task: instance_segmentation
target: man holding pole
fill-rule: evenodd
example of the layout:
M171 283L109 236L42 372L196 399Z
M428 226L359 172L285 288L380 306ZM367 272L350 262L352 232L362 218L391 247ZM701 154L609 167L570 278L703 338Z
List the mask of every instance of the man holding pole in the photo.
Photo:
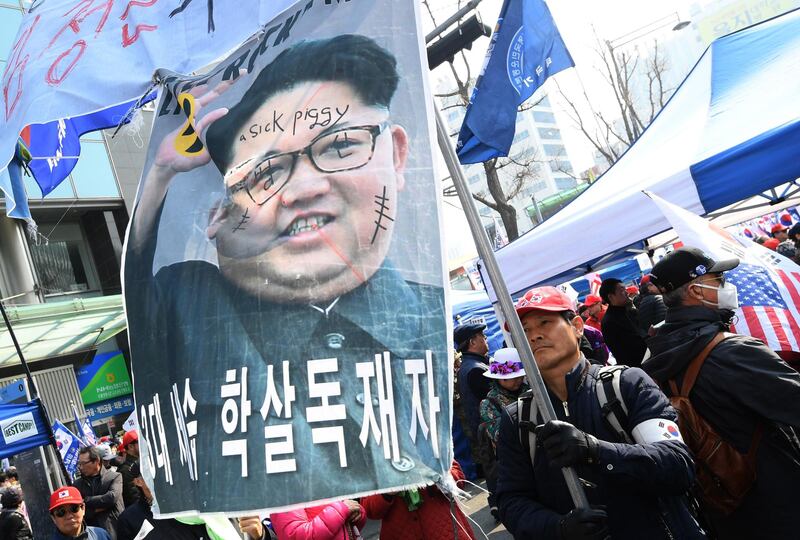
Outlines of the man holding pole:
M601 379L601 367L590 364L580 352L579 345L584 323L575 313L573 303L567 295L552 286L529 290L517 303L516 310L558 418L543 424L532 394L526 394L503 415L498 443L498 506L503 523L516 538L576 539L581 538L704 538L704 534L689 512L683 497L694 480L693 462L675 424L676 414L664 395L647 375L638 368L616 368L603 374L603 380L609 374L607 385ZM591 508L575 509L561 471L561 467L574 467L582 480ZM616 413L613 418L605 414L598 393L607 396L608 409Z

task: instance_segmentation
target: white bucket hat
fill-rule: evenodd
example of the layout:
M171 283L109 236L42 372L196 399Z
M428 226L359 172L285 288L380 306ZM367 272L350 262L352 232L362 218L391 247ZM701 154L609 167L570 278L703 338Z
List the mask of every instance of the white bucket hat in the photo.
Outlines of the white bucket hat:
M494 356L490 359L489 369L482 374L486 377L493 379L511 379L525 376L524 368L517 351L515 348L504 348L497 351Z

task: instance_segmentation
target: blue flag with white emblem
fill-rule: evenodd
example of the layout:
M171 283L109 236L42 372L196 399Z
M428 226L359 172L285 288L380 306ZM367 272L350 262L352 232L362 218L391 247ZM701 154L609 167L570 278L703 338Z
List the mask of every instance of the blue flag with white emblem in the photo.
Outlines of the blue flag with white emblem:
M482 72L476 83L457 142L457 153L460 161L465 164L481 162L508 154L514 135L517 111L517 107L525 101L553 74L575 65L560 35L550 12L543 0L505 0L501 13L494 31Z

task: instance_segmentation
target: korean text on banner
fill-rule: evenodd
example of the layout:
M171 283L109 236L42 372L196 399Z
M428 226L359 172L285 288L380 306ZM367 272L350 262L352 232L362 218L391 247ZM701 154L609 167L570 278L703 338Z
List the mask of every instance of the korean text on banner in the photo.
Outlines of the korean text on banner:
M291 506L436 482L451 467L449 338L439 221L439 191L432 167L432 111L415 0L377 0L373 2L297 3L299 16L289 32L259 34L201 78L161 72L164 84L126 249L124 284L144 473L152 480L161 514L187 511L230 512Z
M744 237L738 238L708 221L651 193L648 193L678 234L684 245L700 248L717 260L734 257L741 259L738 267L726 273L727 279L737 287L739 307L736 311L731 331L761 339L771 350L800 352L800 277L800 267L790 259L782 256Z
M275 36L289 32L297 13L288 13L281 17L275 17L293 2L289 0L271 0L267 2L244 2L225 0L215 2L185 1L176 9L175 3L151 0L116 2L109 0L37 0L30 3L7 57L0 81L0 172L6 166L13 154L17 137L27 125L80 116L142 97L151 83L153 72L159 67L189 72L202 68L222 56L272 20L264 30ZM0 182L0 189L9 196L9 186Z
M53 425L53 432L55 436L57 446L63 462L70 476L74 476L77 469L78 454L81 446L81 442L77 435L73 434L70 430L59 421L55 421Z
M515 133L517 107L529 98L550 76L575 65L559 33L548 7L543 0L505 0L487 54L482 72L476 83L458 138L457 153L460 161L465 164L485 161L500 156L507 156Z
M39 402L35 400L24 404L6 404L0 405L0 458L10 457L27 450L49 444L49 428L43 419Z

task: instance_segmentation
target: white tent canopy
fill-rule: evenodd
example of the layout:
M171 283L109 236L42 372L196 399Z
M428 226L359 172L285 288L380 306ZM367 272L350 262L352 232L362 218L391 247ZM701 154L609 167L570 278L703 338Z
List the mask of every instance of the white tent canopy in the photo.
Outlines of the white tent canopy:
M796 107L800 90L800 60L800 11L796 10L719 39L709 47L659 115L626 154L593 185L553 217L495 254L512 296L538 284L562 282L589 271L613 263L645 249L644 240L669 229L670 224L641 190L647 190L696 214L705 215L781 185L794 182L800 175L800 108ZM483 276L491 299L496 299L487 277Z

